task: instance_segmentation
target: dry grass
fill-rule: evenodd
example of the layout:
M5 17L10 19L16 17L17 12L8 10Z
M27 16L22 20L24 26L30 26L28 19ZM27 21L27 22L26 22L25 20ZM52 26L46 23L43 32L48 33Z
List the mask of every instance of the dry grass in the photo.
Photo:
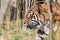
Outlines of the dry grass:
M27 31L25 27L24 28L23 26L21 30L21 23L19 20L18 23L19 21L18 25L16 21L15 23L11 22L10 27L10 29L7 29L3 27L0 27L1 32L0 30L1 33L0 34L0 40L35 40L36 32L35 33L36 30Z
M6 29L5 27L5 29L2 27L0 27L0 40L35 40L36 34L36 30L29 30L31 31L26 30L26 28L22 26L22 29L21 27L21 23L19 19L17 23L17 20L15 23L11 22L10 27L10 29ZM47 38L46 40L48 40ZM22 20L22 22L23 22L23 21ZM55 35L55 34L54 33L54 35ZM55 40L55 39L54 38L54 40Z

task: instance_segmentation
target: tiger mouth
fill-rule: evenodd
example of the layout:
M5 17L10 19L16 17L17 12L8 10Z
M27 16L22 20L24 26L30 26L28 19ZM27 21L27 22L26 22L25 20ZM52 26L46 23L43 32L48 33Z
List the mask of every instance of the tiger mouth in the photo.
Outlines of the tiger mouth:
M25 24L24 26L28 29L34 29L38 28L39 25L40 27L40 24L36 23L37 24L33 23L29 23L31 24Z
M34 25L28 25L27 28L32 29L36 29L36 26Z

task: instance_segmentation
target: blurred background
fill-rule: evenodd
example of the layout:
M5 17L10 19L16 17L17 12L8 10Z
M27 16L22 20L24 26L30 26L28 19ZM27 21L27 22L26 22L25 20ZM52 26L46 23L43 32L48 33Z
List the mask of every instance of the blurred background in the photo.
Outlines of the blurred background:
M31 6L32 8L32 6L34 2L33 2L29 2L34 0L32 0L0 0L0 40L35 40L36 36L36 30L34 29L30 31L27 30L24 26L24 16L27 11ZM57 40L56 37L56 33L53 33L53 40ZM48 38L44 39L47 40L48 40ZM60 0L57 1L59 2ZM29 4L31 3L32 5ZM25 2L27 1L27 3Z

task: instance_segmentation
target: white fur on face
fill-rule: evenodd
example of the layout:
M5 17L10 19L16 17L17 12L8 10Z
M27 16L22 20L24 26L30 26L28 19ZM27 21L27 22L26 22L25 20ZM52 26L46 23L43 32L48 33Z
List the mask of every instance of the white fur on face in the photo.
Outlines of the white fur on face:
M42 26L39 25L37 25L37 29L38 29Z
M44 34L39 36L43 37L41 38L45 38L48 37Z
M37 25L37 28L40 29L42 25L42 24L39 20L39 24L41 25Z
M31 11L28 16L29 19L30 15L32 15L34 13Z
M56 25L54 26L53 24L54 28L53 26L53 31L56 32L57 30L57 26Z
M44 30L46 34L49 34L49 28L46 26L44 26Z
M36 40L43 40L39 37L36 37Z

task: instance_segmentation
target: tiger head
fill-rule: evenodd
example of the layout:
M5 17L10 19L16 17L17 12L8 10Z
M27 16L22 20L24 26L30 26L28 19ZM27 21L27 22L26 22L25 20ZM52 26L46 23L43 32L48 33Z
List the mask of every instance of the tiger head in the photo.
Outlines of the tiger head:
M35 12L34 14L34 10L33 12L32 10L28 12L25 16L24 22L24 26L28 28L26 29L35 29L39 27L40 27L41 22L40 24L40 18L38 18L38 16Z

